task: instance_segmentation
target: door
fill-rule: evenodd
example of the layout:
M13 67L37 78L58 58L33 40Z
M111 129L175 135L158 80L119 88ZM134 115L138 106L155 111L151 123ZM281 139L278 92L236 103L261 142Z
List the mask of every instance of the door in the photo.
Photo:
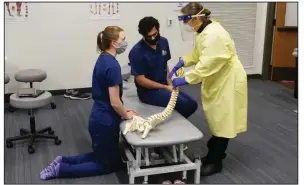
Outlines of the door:
M271 81L293 81L297 78L296 75L296 66L294 57L292 55L294 48L298 48L298 33L297 20L296 21L293 19L297 19L297 14L293 12L297 10L297 2L295 7L294 4L289 4L285 2L276 3L275 24L273 32L274 35L273 40L273 45L271 67Z

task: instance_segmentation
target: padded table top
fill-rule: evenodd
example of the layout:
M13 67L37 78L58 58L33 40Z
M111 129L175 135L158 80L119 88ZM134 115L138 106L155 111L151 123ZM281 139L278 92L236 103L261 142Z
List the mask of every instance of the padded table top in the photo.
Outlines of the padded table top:
M130 132L125 135L127 142L133 146L142 147L156 147L173 145L178 144L184 144L195 141L200 140L203 136L202 132L198 129L190 122L181 115L175 110L172 115L165 121L149 132L148 136L144 139L141 138L141 134L137 134L136 132ZM139 113L141 117L145 118L153 114L161 112L165 109L164 108L145 104L141 102L138 98L136 94L126 92L123 98L124 104L126 108L133 109ZM125 125L128 121L123 121L120 125L122 132L124 131Z

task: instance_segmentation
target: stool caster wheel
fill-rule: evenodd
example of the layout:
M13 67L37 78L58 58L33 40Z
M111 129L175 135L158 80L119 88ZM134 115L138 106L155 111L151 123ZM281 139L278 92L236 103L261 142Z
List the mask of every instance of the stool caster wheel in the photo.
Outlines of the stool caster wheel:
M6 142L6 147L8 148L12 148L13 147L13 143L10 141L8 142Z
M61 140L57 138L56 140L55 138L55 143L56 145L60 145L61 144Z
M32 147L28 147L28 150L29 154L33 154L35 151L36 150Z
M56 104L52 102L51 104L51 108L54 109L56 109Z
M50 135L54 135L54 131L53 130L49 130L48 133Z

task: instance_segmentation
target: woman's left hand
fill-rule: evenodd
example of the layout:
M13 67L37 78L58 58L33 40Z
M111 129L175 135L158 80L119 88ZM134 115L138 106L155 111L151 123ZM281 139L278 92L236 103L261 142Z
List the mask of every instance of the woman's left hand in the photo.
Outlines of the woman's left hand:
M130 109L125 110L128 112L132 112L136 114L138 116L139 115L137 111Z
M179 62L175 65L170 73L169 72L168 78L171 79L172 79L173 75L176 74L174 75L178 76L177 73L178 70L184 66L184 61L183 60L179 60Z
M185 79L185 77L181 77L183 78L177 78L173 79L173 88L175 89L177 87L182 86L188 84Z

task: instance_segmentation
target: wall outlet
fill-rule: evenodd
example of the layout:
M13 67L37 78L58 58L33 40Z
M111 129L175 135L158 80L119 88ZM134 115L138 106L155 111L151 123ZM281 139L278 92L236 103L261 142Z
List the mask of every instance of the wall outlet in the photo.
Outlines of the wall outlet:
M168 18L167 21L167 26L170 27L172 26L173 22L172 18Z

